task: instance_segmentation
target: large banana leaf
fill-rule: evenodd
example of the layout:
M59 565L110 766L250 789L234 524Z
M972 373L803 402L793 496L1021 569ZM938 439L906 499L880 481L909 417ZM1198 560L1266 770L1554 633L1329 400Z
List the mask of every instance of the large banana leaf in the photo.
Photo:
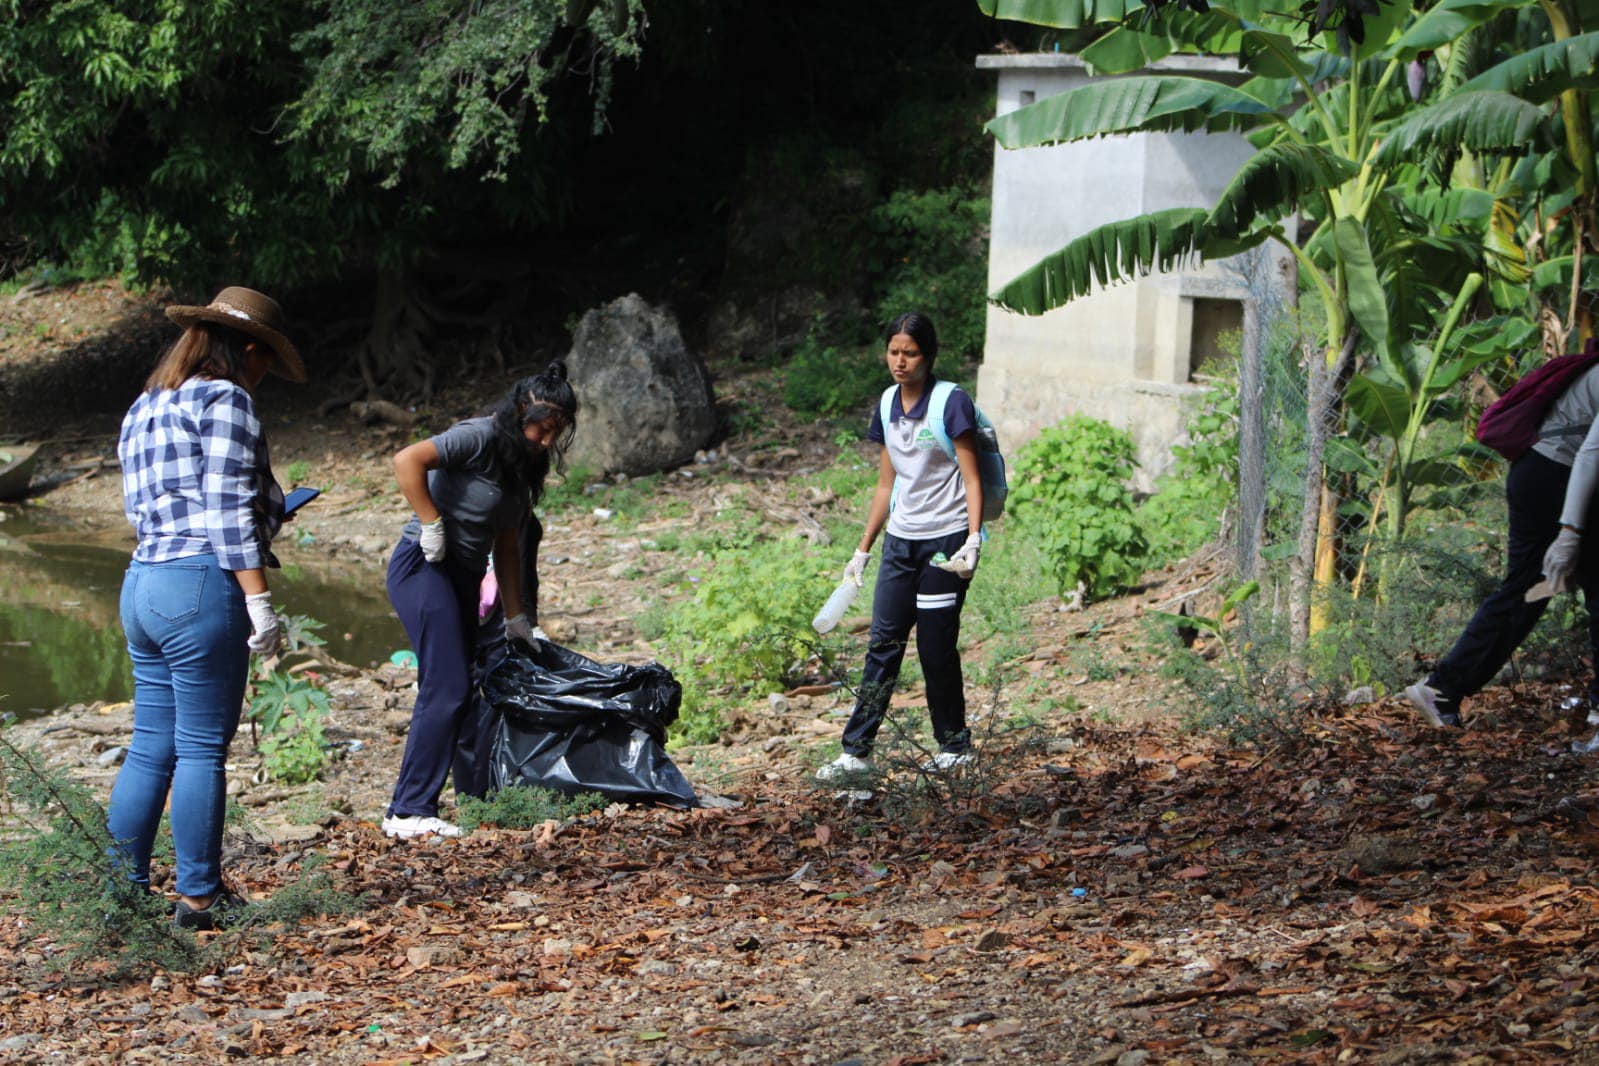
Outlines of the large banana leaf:
M1480 224L1490 216L1494 202L1494 194L1482 189L1461 187L1445 189L1422 188L1410 193L1408 206L1436 230L1462 223Z
M1402 385L1365 373L1355 375L1350 379L1345 396L1350 410L1372 431L1389 438L1401 438L1408 427L1410 415L1410 395Z
M1599 87L1599 30L1544 45L1504 61L1465 83L1459 92L1492 91L1512 94L1535 103L1543 102L1570 88L1587 89Z
M1165 270L1199 256L1205 244L1205 210L1194 208L1177 208L1152 213L1098 227L1065 245L989 296L992 301L1003 308L1027 314L1041 314L1092 291L1093 287Z
M1121 21L1126 15L1143 10L1144 4L1139 0L978 0L978 5L983 14L995 18L1065 29L1075 29L1100 23Z
M1460 36L1505 11L1533 5L1538 0L1443 0L1404 31L1386 52L1386 57L1408 62L1420 53L1434 51L1453 42Z
M1062 143L1115 134L1147 131L1247 129L1273 114L1264 102L1234 87L1199 78L1178 76L1125 77L1096 82L1060 93L991 120L986 126L1003 147L1010 149Z
M1336 188L1354 176L1358 168L1352 163L1317 145L1282 142L1264 149L1249 159L1231 181L1210 213L1206 226L1217 236L1237 236L1261 219L1274 219L1295 210L1303 199Z
M1371 159L1372 166L1389 169L1407 162L1414 162L1429 152L1462 147L1478 152L1502 152L1522 150L1533 144L1543 125L1545 116L1538 106L1501 91L1470 91L1465 86L1449 98L1414 112L1388 130L1381 146Z
M1350 314L1382 353L1387 354L1389 343L1389 322L1386 295L1377 272L1364 226L1356 217L1344 216L1334 222L1334 236L1344 270Z

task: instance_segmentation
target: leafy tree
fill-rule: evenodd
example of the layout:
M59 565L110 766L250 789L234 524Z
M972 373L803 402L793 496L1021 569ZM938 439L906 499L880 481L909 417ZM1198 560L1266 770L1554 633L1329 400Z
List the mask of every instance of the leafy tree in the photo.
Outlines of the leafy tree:
M643 0L425 0L397 5L375 0L210 0L182 4L161 0L0 2L0 196L14 258L67 260L91 272L117 272L136 282L166 281L199 292L239 276L268 288L300 285L367 268L376 275L372 326L359 354L366 389L431 392L434 367L421 356L426 333L445 311L420 296L420 269L430 256L473 235L559 214L563 204L557 163L603 104L612 62L638 55Z
M1003 307L1038 314L1104 285L1185 262L1231 255L1271 239L1292 252L1327 324L1312 366L1305 501L1296 571L1294 629L1301 639L1310 630L1310 577L1332 579L1333 544L1318 535L1337 500L1322 487L1328 425L1341 409L1342 388L1362 340L1371 357L1391 366L1402 343L1428 327L1473 270L1504 281L1519 280L1470 227L1416 210L1416 168L1435 163L1441 144L1477 160L1515 156L1560 142L1560 122L1538 105L1556 94L1592 87L1599 34L1576 34L1544 50L1502 58L1473 78L1445 82L1423 111L1402 74L1422 55L1448 54L1473 30L1511 8L1531 8L1531 0L1493 4L1446 0L1422 14L1408 1L1308 5L1285 14L1267 0L1162 7L1155 18L1134 0L979 0L985 13L1061 27L1096 29L1082 56L1101 71L1127 72L1178 49L1234 56L1253 77L1238 87L1180 75L1148 75L1096 81L1002 116L988 126L1005 148L1069 142L1122 133L1234 129L1247 132L1257 149L1213 207L1161 211L1102 226L1074 240L992 294ZM1294 240L1282 222L1297 211L1309 223Z

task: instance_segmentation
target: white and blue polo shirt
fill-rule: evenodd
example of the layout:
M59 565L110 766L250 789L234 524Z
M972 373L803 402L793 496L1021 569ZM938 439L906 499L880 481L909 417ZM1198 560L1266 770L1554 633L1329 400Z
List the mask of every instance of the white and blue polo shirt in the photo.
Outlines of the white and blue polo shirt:
M867 438L884 446L899 480L898 498L886 525L887 533L904 539L926 540L968 530L965 486L957 461L946 453L926 421L935 379L930 374L924 383L921 397L909 412L903 411L901 392L896 389L890 404L890 425L884 429L878 405L874 405ZM968 394L957 388L950 394L944 409L944 427L951 442L977 428L976 410Z

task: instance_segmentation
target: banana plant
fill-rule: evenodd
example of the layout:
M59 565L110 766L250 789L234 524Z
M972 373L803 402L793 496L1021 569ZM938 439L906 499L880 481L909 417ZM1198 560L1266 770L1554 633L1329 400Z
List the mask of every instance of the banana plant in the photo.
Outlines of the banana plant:
M1462 473L1443 456L1420 454L1423 428L1438 416L1440 401L1478 367L1498 357L1498 352L1452 348L1459 321L1483 284L1483 277L1475 272L1465 280L1431 345L1407 343L1393 354L1352 378L1347 393L1348 407L1364 428L1387 443L1373 508L1374 526L1378 511L1385 510L1386 542L1402 542L1417 488L1427 485L1447 485L1460 479Z
M1478 235L1434 227L1406 201L1415 186L1402 183L1404 168L1425 164L1444 143L1488 159L1554 143L1561 121L1539 106L1554 92L1591 86L1599 34L1575 34L1529 62L1513 55L1426 105L1435 108L1428 121L1406 122L1425 107L1410 93L1410 66L1508 10L1533 7L1536 0L1489 3L1446 0L1421 13L1410 0L1392 0L1350 28L1351 5L1342 5L1346 22L1306 35L1306 22L1273 0L1219 0L1200 13L1189 6L1140 4L1132 0L978 0L990 15L1067 28L1100 27L1104 32L1082 54L1104 73L1125 73L1177 49L1233 56L1252 77L1238 87L1179 74L1151 74L1095 81L1001 116L987 126L1002 147L1021 148L1139 132L1234 130L1247 134L1258 149L1212 207L1165 210L1111 223L1077 237L990 295L995 304L1021 313L1040 314L1100 287L1193 261L1224 257L1269 240L1290 251L1323 311L1322 357L1313 368L1305 495L1291 612L1293 632L1301 642L1310 634L1310 561L1318 581L1332 580L1334 554L1317 542L1337 501L1321 489L1326 426L1341 410L1341 379L1359 345L1388 362L1421 324L1419 316L1438 313L1471 272L1492 276L1498 267ZM1296 212L1309 223L1295 240L1282 220ZM1404 265L1419 252L1438 266L1425 273Z

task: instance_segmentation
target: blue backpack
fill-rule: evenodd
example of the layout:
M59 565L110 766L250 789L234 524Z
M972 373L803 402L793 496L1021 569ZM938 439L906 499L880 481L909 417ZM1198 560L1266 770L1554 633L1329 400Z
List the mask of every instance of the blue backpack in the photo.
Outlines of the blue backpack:
M977 422L976 438L979 472L983 495L983 512L980 519L985 523L995 520L1003 514L1008 491L1005 463L993 424L974 402ZM953 382L939 380L934 383L928 407L927 424L945 453L953 460L956 456L953 441L948 437L944 416L949 397L958 388ZM880 397L880 420L886 433L890 420L893 399L899 386L890 384ZM890 507L900 494L897 477Z

